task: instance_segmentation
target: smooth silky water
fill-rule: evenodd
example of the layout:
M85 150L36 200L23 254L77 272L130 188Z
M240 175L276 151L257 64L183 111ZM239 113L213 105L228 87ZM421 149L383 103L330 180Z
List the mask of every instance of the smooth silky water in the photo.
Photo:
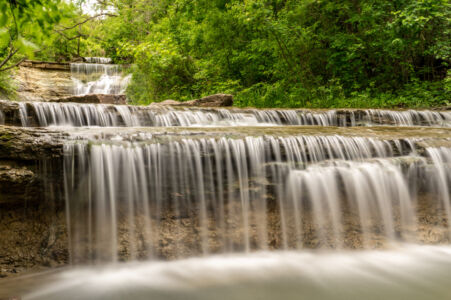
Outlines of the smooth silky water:
M259 252L251 254L219 255L202 258L192 258L173 261L138 262L92 267L79 267L9 279L4 285L16 291L16 295L24 295L22 299L203 299L339 299L411 299L415 300L448 299L451 292L449 270L451 266L451 248L447 246L429 246L405 245L387 250L341 251L315 251Z
M87 63L71 63L70 65L71 75L74 87L74 95L99 94L123 94L132 75L124 75L122 66L118 65L110 64L111 60L109 59L98 57L87 58Z

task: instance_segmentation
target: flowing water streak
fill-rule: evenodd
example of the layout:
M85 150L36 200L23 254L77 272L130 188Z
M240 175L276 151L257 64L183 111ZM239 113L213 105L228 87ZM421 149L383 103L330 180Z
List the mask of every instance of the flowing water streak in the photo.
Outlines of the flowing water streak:
M74 85L74 95L99 94L123 94L128 84L131 77L130 74L124 77L122 71L122 67L118 65L99 63L71 63L70 65L72 78Z
M28 125L28 116L26 103L22 102L19 102L19 112L21 124L23 127L27 127Z
M399 207L401 233L415 232L415 217L413 204L406 181L399 167L390 161L379 159L374 162L365 162L339 161L330 163L325 166L319 165L313 165L304 170L294 170L289 173L288 180L289 201L298 206L313 206L313 215L316 226L319 243L329 242L324 231L328 229L332 234L331 243L337 245L343 240L343 231L341 219L344 205L352 211L357 211L360 219L360 226L363 232L362 237L364 245L369 244L367 240L371 232L371 227L381 227L384 236L390 240L395 240L394 211L395 207ZM330 219L332 228L327 228L325 221ZM295 224L302 223L297 219ZM295 230L299 234L300 228ZM342 203L344 198L347 203Z
M431 174L428 174L430 179L429 185L437 195L442 207L445 211L447 218L448 222L448 226L450 229L450 240L451 238L451 205L450 201L451 173L451 148L447 148L443 147L435 148L430 147L425 150L432 161L434 166Z
M281 228L275 233L280 236L280 244L270 246L284 249L301 247L303 231L302 225L305 205L312 204L315 223L314 228L320 232L323 245L341 248L342 221L340 214L343 208L340 203L342 196L339 192L339 177L346 181L346 198L361 212L360 217L377 215L383 216L384 237L394 239L392 206L397 203L401 210L401 231L411 225L411 207L406 185L402 178L400 170L391 163L384 161L369 163L350 162L316 168L310 167L300 172L306 165L332 159L347 160L363 160L375 157L391 157L395 149L399 153L412 152L408 143L394 143L370 138L331 136L309 136L273 137L269 136L240 139L185 139L151 144L123 143L83 144L67 145L65 169L69 212L72 238L72 252L79 259L86 258L91 261L116 261L118 252L126 252L129 259L148 257L158 250L159 240L165 239L163 227L173 223L181 224L185 218L193 221L200 240L177 246L176 256L194 255L193 249L200 253L242 251L268 248L268 226L272 226L267 209L269 204L276 207L275 212L279 214ZM334 232L328 242L327 223L322 223L326 215L331 217ZM304 185L304 180L309 195L299 200L301 193L295 189ZM276 202L268 203L270 193L275 196ZM374 197L363 197L367 191L372 191ZM181 237L187 232L180 232L180 239L187 239Z

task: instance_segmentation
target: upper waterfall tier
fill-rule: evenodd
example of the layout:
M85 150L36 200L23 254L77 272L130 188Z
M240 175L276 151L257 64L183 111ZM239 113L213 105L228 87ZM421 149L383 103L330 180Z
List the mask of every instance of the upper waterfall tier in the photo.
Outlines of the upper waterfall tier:
M3 123L27 126L104 126L148 127L159 126L169 127L174 126L196 126L200 127L209 126L262 126L291 125L348 126L392 125L397 126L424 126L451 127L451 111L411 110L400 111L390 110L342 110L270 109L261 110L257 109L219 108L177 108L165 107L87 104L42 102L16 103L0 101L0 111L4 112Z
M105 63L109 61L105 58L89 58L89 63L70 63L71 74L74 85L74 95L99 94L123 94L127 86L130 79L130 75L124 76L122 68L120 65L116 65Z
M88 63L108 64L109 64L113 61L112 60L111 58L103 57L84 57L84 60Z

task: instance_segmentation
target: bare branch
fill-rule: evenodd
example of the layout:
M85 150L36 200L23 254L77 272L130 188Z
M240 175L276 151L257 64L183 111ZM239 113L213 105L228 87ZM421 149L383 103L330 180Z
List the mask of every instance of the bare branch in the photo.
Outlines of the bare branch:
M63 29L55 30L58 31L63 31L72 29L89 21L97 18L103 16L117 17L119 15L117 15L110 13L99 13L101 14L97 14L86 19L73 25L69 27L64 27L62 26Z
M3 69L0 69L0 72L2 72L13 68L18 66L20 64L28 58L25 58L27 57L23 58L19 61L16 63L15 64Z
M18 52L18 49L14 49L11 45L10 51L8 55L0 64L0 71L3 71L2 67L6 65L6 64L14 55L14 54Z
M76 39L80 37L86 37L86 35L79 32L78 31L77 35L70 37L63 33L63 31L58 30L54 29L54 31L60 35L65 39L69 41L72 40Z

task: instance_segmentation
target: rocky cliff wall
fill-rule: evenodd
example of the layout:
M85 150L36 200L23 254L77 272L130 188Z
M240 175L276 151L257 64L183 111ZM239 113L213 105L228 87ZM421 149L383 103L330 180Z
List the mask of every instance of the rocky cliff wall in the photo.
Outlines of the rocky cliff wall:
M21 65L14 73L14 78L17 89L17 96L18 100L27 101L47 101L73 95L73 86L69 69L43 68L45 67L25 66Z

